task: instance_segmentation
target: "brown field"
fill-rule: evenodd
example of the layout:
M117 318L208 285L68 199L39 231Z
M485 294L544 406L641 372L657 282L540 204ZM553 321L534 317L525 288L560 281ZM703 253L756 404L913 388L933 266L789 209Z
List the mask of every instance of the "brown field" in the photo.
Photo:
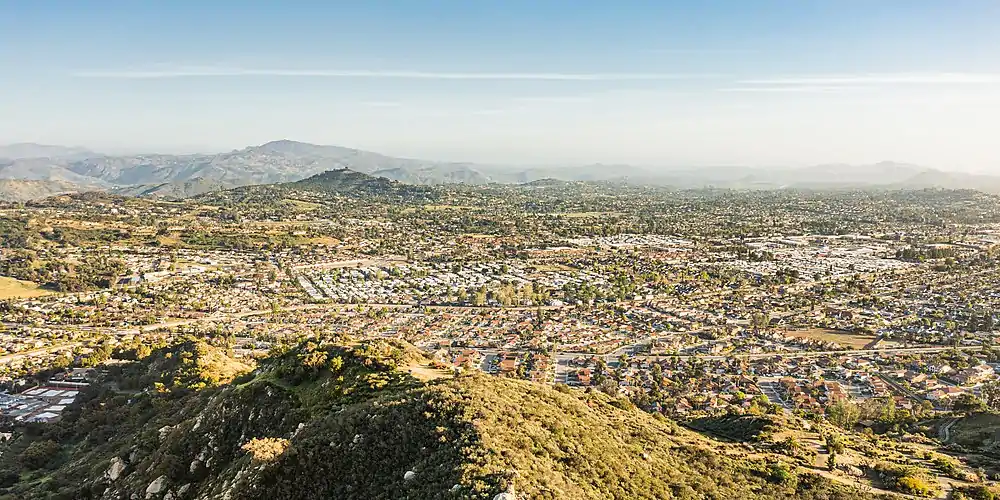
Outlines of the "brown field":
M288 198L288 199L283 200L291 204L296 208L303 211L309 211L318 209L322 208L322 204L304 201L302 200Z
M25 298L36 297L49 294L53 292L41 288L35 283L28 281L22 281L7 277L0 277L0 299L17 298Z
M332 246L340 243L340 240L330 237L314 237L309 239L309 243L312 244Z
M422 364L418 362L414 362L406 366L408 373L419 380L426 382L446 377L451 377L454 375L449 370L434 368L428 365Z
M182 243L178 237L172 237L162 236L156 238L160 245L163 246L170 247L174 246L178 246Z
M852 349L862 349L869 343L873 341L877 337L865 335L861 335L844 331L816 328L817 329L795 330L786 330L785 334L792 337L818 340L836 343Z

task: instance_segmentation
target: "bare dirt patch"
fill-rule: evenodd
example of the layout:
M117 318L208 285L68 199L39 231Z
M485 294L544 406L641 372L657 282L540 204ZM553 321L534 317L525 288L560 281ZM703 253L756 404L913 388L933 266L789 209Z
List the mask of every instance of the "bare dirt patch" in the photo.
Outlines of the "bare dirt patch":
M434 368L427 364L422 364L415 362L406 366L406 369L410 375L420 380L425 382L441 378L453 376L452 372L442 369Z
M813 329L797 330L786 330L785 334L792 337L830 342L854 349L862 349L877 338L869 335L862 335L844 331L818 328Z
M40 288L38 284L28 281L23 281L7 277L0 277L0 299L19 298L29 298L47 295L54 292Z

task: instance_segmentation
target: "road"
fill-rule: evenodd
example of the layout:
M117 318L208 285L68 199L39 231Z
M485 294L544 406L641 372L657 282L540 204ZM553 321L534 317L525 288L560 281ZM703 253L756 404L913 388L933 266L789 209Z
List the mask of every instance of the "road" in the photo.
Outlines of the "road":
M22 351L16 353L12 353L0 356L0 364L6 364L22 358L63 349L71 349L81 345L81 342L70 342L61 344L34 349Z
M917 396L894 381L890 378L878 372L877 376L888 385L895 389L899 393L904 395L913 401L919 404L924 400Z

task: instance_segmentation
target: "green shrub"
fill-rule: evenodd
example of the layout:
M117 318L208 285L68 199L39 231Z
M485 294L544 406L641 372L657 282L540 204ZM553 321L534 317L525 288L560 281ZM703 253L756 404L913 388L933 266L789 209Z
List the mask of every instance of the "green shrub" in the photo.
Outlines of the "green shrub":
M61 448L59 444L52 440L42 440L32 442L21 452L18 458L22 466L28 469L36 469L41 468L49 464L59 453Z

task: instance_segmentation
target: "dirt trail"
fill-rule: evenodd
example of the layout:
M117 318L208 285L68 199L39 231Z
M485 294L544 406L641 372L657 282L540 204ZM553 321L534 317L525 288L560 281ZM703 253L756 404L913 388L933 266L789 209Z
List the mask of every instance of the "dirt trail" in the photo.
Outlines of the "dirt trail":
M947 443L950 439L950 429L960 420L957 418L953 418L947 423L939 430L939 438L942 443Z

